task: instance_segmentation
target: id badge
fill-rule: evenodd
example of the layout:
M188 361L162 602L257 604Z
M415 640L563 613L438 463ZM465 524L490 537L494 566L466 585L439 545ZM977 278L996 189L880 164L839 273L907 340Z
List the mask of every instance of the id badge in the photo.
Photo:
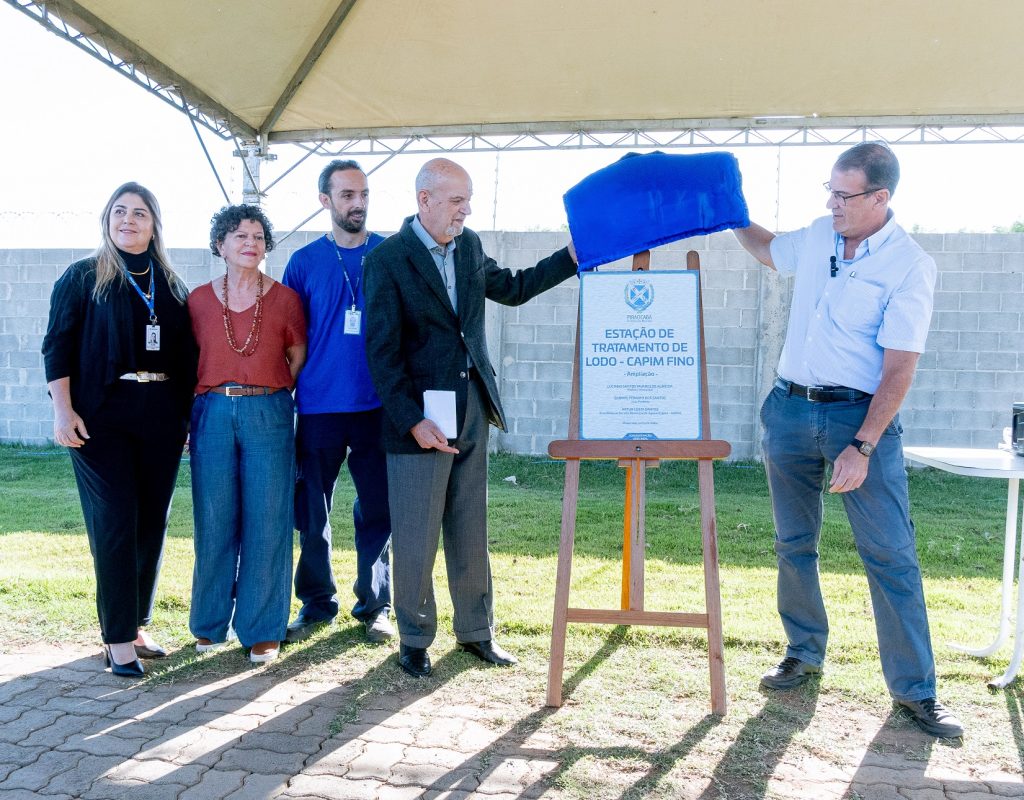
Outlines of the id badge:
M355 309L349 309L345 312L344 325L344 334L359 335L361 330L361 310Z
M146 325L146 351L160 351L160 329L159 325L154 324Z

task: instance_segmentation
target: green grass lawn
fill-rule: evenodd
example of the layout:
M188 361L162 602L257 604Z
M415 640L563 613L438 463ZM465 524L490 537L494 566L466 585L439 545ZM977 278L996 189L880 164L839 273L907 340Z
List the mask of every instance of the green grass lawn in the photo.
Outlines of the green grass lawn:
M936 654L940 693L969 725L969 751L1004 768L1020 770L1020 680L1003 692L988 691L985 681L1005 669L1010 645L986 660L951 651L946 642L988 643L997 627L1006 489L1003 481L968 479L931 470L912 470L910 491ZM98 644L91 561L68 457L62 450L9 447L0 448L0 649L57 641ZM567 686L573 711L557 718L560 733L599 745L631 737L654 743L675 741L708 711L705 633L699 630L571 625L567 645ZM731 728L722 732L756 744L735 752L732 769L740 773L764 757L758 731L786 729L795 737L807 720L789 702L765 695L756 688L760 673L782 656L785 640L775 609L775 567L771 510L763 469L759 464L725 463L714 467ZM520 669L461 679L486 681L494 691L524 692L542 699L549 643L564 473L561 462L500 454L490 458L489 521L500 641L524 660ZM822 687L795 693L810 712L824 699L885 717L890 704L880 672L873 620L865 577L838 497L827 497L821 559L822 582L833 629ZM696 470L691 463L669 463L648 472L646 607L652 610L702 611L704 606ZM618 608L624 472L610 462L583 463L571 606ZM192 559L188 461L179 476L153 628L154 635L166 644L183 648L193 641L187 628ZM344 472L334 501L335 569L343 588L354 573L350 510L354 490ZM441 631L432 652L442 653L454 644L442 557L435 572ZM326 638L282 661L321 663L341 655ZM596 798L592 774L567 770L562 781L572 794ZM362 658L355 628L344 636L345 658ZM684 704L695 716L666 714L666 700ZM381 690L395 684L395 669L379 677ZM168 669L203 669L187 661L174 662Z

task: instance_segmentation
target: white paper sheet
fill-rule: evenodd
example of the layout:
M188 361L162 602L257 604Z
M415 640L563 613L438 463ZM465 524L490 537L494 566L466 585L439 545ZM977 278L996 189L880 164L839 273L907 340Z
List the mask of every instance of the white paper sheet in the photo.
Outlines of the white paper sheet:
M440 390L424 390L424 417L433 421L439 427L446 438L451 439L457 438L456 410L456 395L454 391Z

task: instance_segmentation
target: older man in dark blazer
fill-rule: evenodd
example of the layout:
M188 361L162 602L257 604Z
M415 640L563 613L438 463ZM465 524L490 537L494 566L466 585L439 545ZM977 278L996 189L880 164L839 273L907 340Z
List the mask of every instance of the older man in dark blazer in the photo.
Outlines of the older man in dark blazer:
M463 226L471 210L472 183L466 170L445 158L427 162L416 178L418 214L405 220L401 229L367 256L365 274L367 303L366 348L371 375L385 411L383 439L387 457L393 548L394 602L401 642L399 661L403 670L417 677L431 673L427 649L436 635L436 608L431 575L442 528L448 580L454 608L454 632L460 647L486 662L506 667L517 660L498 646L493 637L493 595L487 543L486 504L488 422L504 429L505 421L485 338L485 298L508 305L519 305L576 274L575 253L571 243L531 268L516 272L501 268L483 250L478 235ZM452 440L424 412L424 392L430 390L454 392L457 433Z

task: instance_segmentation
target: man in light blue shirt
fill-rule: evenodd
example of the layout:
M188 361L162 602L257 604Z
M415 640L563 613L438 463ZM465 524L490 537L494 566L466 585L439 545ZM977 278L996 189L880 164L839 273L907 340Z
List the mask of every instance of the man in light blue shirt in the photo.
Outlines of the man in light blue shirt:
M826 186L830 214L799 231L776 236L758 225L734 230L738 240L761 264L795 276L792 306L776 384L762 407L763 451L775 518L778 567L778 608L789 643L784 660L761 678L763 688L791 689L821 671L828 635L828 622L819 584L818 553L826 472L831 464L830 492L840 493L868 577L884 678L894 699L926 733L944 737L962 737L962 723L936 700L935 668L909 501L898 414L927 338L936 272L934 261L896 224L889 203L900 176L895 155L883 144L865 143L846 150L837 161Z

